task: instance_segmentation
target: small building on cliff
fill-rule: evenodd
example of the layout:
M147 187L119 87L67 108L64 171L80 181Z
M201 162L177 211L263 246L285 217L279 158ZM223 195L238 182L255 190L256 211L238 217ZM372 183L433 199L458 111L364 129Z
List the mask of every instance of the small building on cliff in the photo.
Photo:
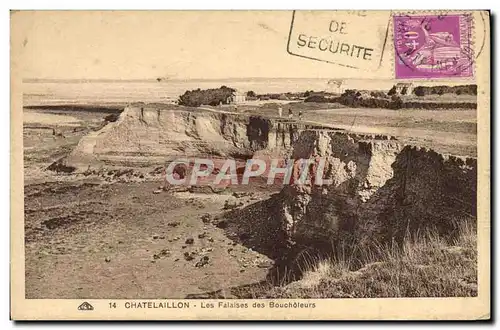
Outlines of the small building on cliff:
M332 79L327 82L328 87L328 90L333 93L341 94L345 91L344 84L344 80L336 79Z
M396 94L401 95L408 95L412 93L413 89L413 84L411 83L397 83L395 86L395 90Z
M232 92L231 96L229 96L227 100L227 104L232 104L244 102L246 101L246 96L245 94L241 92L236 90L237 91Z

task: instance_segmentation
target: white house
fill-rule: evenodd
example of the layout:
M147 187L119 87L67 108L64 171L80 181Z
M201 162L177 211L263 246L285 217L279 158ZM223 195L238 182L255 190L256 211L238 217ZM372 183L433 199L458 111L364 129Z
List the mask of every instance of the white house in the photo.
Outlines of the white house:
M234 91L228 99L227 102L228 104L232 104L236 103L245 102L246 100L246 95L243 93L238 91Z
M344 92L344 86L343 88L344 81L342 80L336 79L332 79L328 81L328 90L331 92L341 94Z

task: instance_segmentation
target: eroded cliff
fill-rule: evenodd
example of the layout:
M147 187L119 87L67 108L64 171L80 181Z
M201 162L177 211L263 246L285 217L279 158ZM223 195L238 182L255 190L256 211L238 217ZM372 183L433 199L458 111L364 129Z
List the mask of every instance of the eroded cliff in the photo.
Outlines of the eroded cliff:
M244 233L249 245L277 252L276 246L302 244L306 245L339 244L355 240L357 246L401 241L405 235L432 228L442 233L452 233L462 219L476 217L477 161L471 158L440 154L432 150L404 144L392 137L380 135L361 135L305 123L204 109L163 108L159 106L136 104L127 107L116 121L83 138L73 152L64 160L65 166L84 171L91 167L112 165L125 166L163 165L167 160L182 157L223 157L243 159L250 158L290 157L294 160L318 157L327 160L323 178L332 184L298 184L284 185L279 194L273 195L270 199L230 213L226 217L233 230Z
M370 136L319 130L303 131L293 145L293 159L321 157L326 159L324 179L331 180L331 184L293 184L284 186L281 192L259 206L255 205L238 212L238 225L234 221L235 214L228 214L229 223L234 222L233 230L241 232L256 232L256 235L248 235L250 245L259 245L270 251L278 249L278 245L331 246L353 243L359 248L368 245L400 242L407 235L412 235L430 229L437 229L440 233L448 235L457 229L459 221L476 217L476 184L477 159L439 154L431 150L402 144L396 140L381 136ZM281 237L280 243L275 239Z
M262 150L280 153L290 149L293 142L303 130L312 128L312 125L294 123L244 114L239 114L196 109L185 110L180 107L166 109L161 106L135 104L125 108L116 122L110 123L101 129L82 138L77 147L64 161L65 165L79 170L106 165L131 166L142 166L162 164L171 159L181 156L194 157L212 156L242 158L249 158L257 151Z

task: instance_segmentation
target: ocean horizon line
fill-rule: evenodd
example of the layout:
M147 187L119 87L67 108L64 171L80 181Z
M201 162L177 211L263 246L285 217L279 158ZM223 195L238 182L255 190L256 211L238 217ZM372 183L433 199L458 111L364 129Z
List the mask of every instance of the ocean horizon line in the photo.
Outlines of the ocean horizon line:
M161 82L167 82L171 81L175 82L194 81L204 81L208 82L213 81L248 81L257 80L261 81L268 80L318 80L322 81L337 80L350 80L373 81L392 81L395 79L378 79L370 78L366 79L356 78L338 78L332 77L328 78L308 77L245 77L223 78L165 78L159 77L157 78L139 78L125 79L103 78L70 78L72 79L64 78L23 78L23 83L40 83L47 82L62 83L66 82L70 83L93 82L117 82L121 83L148 82L156 83Z

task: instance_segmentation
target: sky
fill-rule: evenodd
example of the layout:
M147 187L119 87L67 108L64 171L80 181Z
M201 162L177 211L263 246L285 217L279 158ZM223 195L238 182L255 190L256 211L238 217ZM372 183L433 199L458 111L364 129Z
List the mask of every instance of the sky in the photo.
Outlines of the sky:
M68 79L148 79L158 77L185 79L201 78L208 79L243 77L281 77L326 78L349 77L353 71L342 66L305 59L288 54L286 48L292 15L291 11L215 11L198 12L194 11L120 12L64 12L38 11L34 12L19 12L12 14L11 24L13 31L12 43L19 46L19 54L15 54L22 64L23 78Z
M383 57L381 68L369 72L291 55L287 52L287 44L293 12L289 11L13 11L11 15L11 48L12 64L24 79L117 79L122 80L166 78L175 79L216 79L257 77L272 78L319 78L332 79L355 78L387 80L394 77L394 51L389 36Z

